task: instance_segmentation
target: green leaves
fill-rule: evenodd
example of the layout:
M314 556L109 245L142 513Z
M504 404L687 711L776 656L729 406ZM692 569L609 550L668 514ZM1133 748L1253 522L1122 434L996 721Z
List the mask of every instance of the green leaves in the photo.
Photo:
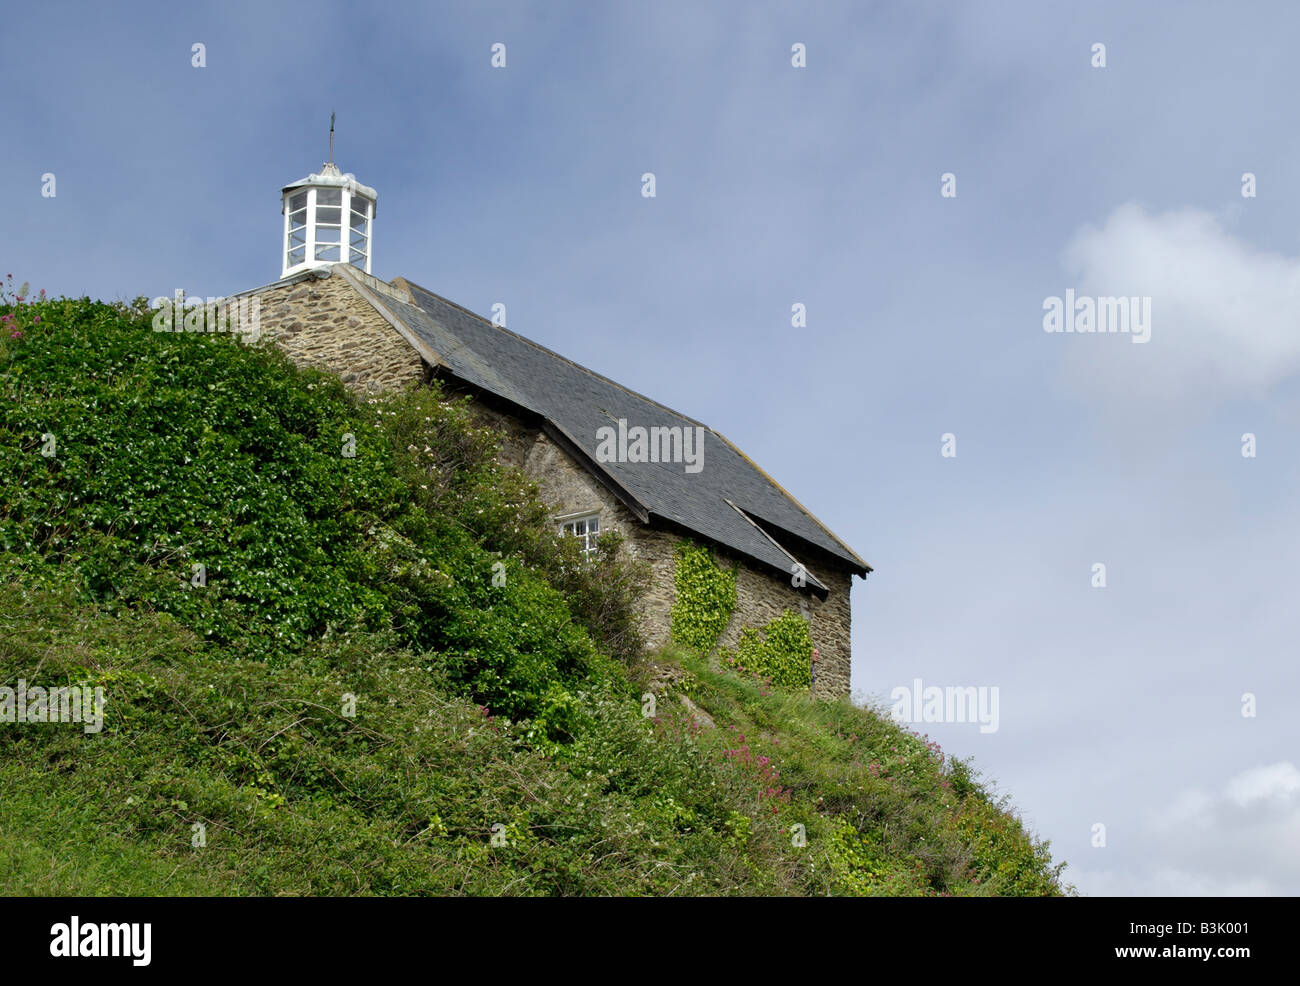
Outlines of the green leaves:
M711 651L729 622L737 600L735 565L728 571L718 567L708 549L683 540L676 545L675 587L676 597L670 616L670 633L674 641L705 654Z
M599 630L640 651L630 627L637 601L611 550L589 562L558 541L533 487L497 463L498 434L476 426L464 400L447 400L437 386L360 402L329 375L300 371L274 348L246 346L227 334L153 333L147 316L120 306L62 300L26 306L45 315L10 359L0 392L0 573L19 573L30 582L69 581L112 610L145 609L169 613L214 645L253 659L283 663L321 637L387 632L398 646L443 652L454 680L471 698L510 718L544 717L546 736L566 736L577 720L564 686L609 673L585 631ZM491 586L492 564L503 558L510 575L503 587ZM41 455L42 434L56 438L57 454Z
M811 656L813 647L808 622L799 614L791 610L787 610L767 624L761 632L752 628L742 630L735 652L729 652L723 657L731 666L769 680L777 687L788 689L807 689L811 683Z
M24 337L0 351L0 680L103 684L109 697L104 731L0 728L0 890L23 894L698 893L1054 892L1050 856L956 764L947 777L925 743L868 710L781 693L689 657L686 676L629 685L624 669L603 653L637 654L638 573L611 532L588 559L573 538L557 538L533 486L497 463L497 438L436 386L359 403L333 377L297 370L277 352L213 334L154 333L138 309L70 300L32 303ZM736 609L736 569L720 569L706 547L678 545L672 637L708 654ZM738 652L746 667L788 687L806 687L810 643L802 617L787 612L761 630L745 630ZM673 692L686 693L717 725L703 727ZM658 713L647 719L635 695L657 693ZM197 852L190 839L195 822L206 824L208 847ZM791 843L793 826L806 827L807 845ZM494 824L507 835L499 847L488 841Z
M170 612L218 642L235 642L253 656L269 657L300 645L328 621L355 622L366 615L365 599L345 577L361 544L358 530L340 528L336 512L351 505L379 512L397 487L385 473L390 454L386 441L373 442L344 464L332 440L342 430L360 430L361 416L338 387L307 388L307 380L273 351L243 347L231 337L152 333L145 318L120 306L65 300L28 306L44 315L21 348L10 353L0 414L0 503L0 546L26 549L24 563L78 579L92 597L118 605L146 605ZM57 454L46 458L34 447L47 432L57 439ZM170 575L169 580L141 589L143 569ZM205 566L207 585L191 585L191 565Z

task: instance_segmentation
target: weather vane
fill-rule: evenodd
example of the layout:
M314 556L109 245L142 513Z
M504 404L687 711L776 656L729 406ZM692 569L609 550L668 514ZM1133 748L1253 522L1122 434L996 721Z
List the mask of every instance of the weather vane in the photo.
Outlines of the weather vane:
M333 164L333 144L334 134L335 114L332 110L331 117L329 135L329 162Z

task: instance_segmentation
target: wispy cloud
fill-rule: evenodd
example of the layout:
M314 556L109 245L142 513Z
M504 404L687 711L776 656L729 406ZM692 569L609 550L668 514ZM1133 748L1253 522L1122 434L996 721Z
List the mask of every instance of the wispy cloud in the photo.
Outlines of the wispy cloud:
M1153 215L1134 203L1118 207L1098 226L1083 227L1071 238L1064 252L1065 281L1082 295L1150 297L1152 310L1152 338L1147 346L1130 346L1127 339L1087 336L1064 338L1074 379L1081 386L1127 402L1205 401L1262 396L1274 385L1300 372L1300 256L1287 256L1259 248L1227 229L1211 212L1189 207Z

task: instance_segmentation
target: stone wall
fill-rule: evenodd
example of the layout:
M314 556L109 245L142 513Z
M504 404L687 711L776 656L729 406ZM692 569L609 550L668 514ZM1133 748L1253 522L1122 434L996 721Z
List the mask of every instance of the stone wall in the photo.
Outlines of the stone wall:
M658 647L668 642L671 609L675 599L675 546L683 535L644 524L611 492L539 428L527 428L510 415L475 402L474 410L479 422L498 428L505 437L502 459L538 482L542 498L556 516L584 512L598 513L601 530L618 530L626 536L629 553L650 565L652 577L641 615L641 630L649 646ZM851 661L849 596L852 575L803 561L807 569L832 590L825 601L791 586L789 577L760 569L721 548L714 547L714 556L723 567L737 563L737 606L718 643L734 648L744 627L761 628L788 608L809 618L812 638L819 651L817 696L832 697L849 694Z
M354 390L373 391L395 388L422 381L425 375L424 361L411 346L340 274L324 268L255 292L261 302L261 326L264 335L273 339L297 365L331 370Z
M425 363L409 342L357 292L345 275L324 269L261 289L262 330L298 364L331 370L355 390L374 391L405 386L427 379ZM539 428L478 399L470 405L478 422L497 428L503 435L502 459L538 482L542 498L556 516L585 512L598 513L601 531L617 530L625 535L629 552L650 566L652 577L640 620L642 633L651 648L668 642L671 608L675 599L675 546L682 534L644 524L622 501ZM761 627L788 608L809 617L813 640L820 653L816 694L825 698L848 694L850 686L850 592L852 577L848 572L799 560L831 590L826 601L792 587L787 576L762 570L715 546L715 558L726 567L738 562L737 607L719 643L734 648L744 627ZM395 288L361 274L355 275L369 290L392 294Z
M821 697L837 697L850 692L851 651L849 594L853 575L810 563L806 558L797 556L807 570L831 590L824 602L812 593L795 589L791 584L789 575L757 567L716 546L713 554L720 565L737 565L737 604L731 620L719 639L720 646L735 647L744 628L761 628L788 609L799 613L809 620L812 642L819 652L817 671L816 694Z

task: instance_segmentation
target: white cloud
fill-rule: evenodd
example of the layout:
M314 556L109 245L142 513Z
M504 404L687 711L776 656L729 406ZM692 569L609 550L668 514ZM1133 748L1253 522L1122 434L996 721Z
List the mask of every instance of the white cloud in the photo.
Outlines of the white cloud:
M1149 814L1131 835L1112 828L1111 838L1129 838L1142 857L1158 862L1148 868L1093 870L1082 868L1067 876L1089 895L1222 896L1294 895L1300 891L1300 770L1289 761L1253 767L1234 775L1217 793L1195 788L1182 791L1164 808Z
M1280 381L1300 371L1300 259L1260 250L1232 235L1207 211L1189 208L1152 216L1134 203L1117 208L1100 227L1084 227L1074 235L1063 254L1067 278L1057 296L1070 286L1082 297L1136 296L1152 298L1151 341L1139 345L1123 335L1053 335L1045 337L1068 345L1072 374L1082 386L1137 400L1207 399L1259 396Z
M1268 766L1253 768L1238 775L1229 782L1226 791L1228 798L1243 808L1260 801L1275 802L1282 805L1295 804L1300 807L1300 770L1287 761Z

